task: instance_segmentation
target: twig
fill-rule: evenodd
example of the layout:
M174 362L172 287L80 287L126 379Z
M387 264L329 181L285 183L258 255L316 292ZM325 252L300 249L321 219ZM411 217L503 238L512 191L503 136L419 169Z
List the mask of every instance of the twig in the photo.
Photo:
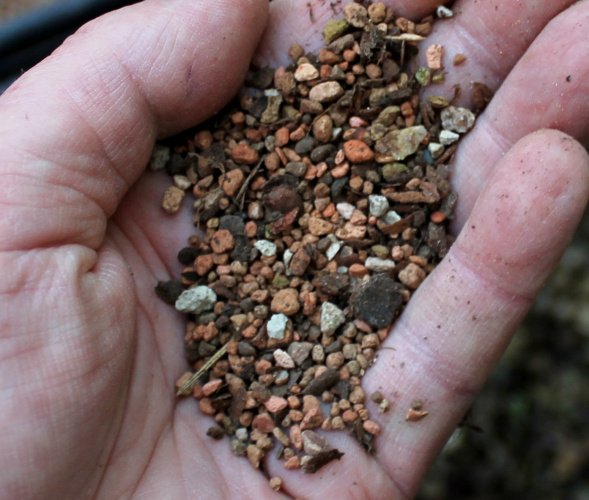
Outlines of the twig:
M194 385L200 377L218 361L227 351L228 342L226 343L203 365L203 367L190 377L190 379L177 391L176 396L179 396L185 393L189 388L191 391Z
M384 36L384 39L388 41L414 42L419 42L425 40L425 37L416 34L408 33L404 33L404 34L393 36L392 35Z

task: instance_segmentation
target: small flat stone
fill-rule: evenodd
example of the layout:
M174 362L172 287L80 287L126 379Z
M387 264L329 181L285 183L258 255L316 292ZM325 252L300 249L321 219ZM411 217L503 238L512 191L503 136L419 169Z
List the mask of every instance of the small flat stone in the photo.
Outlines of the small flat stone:
M175 307L178 311L186 313L192 313L199 314L203 312L211 310L217 300L217 296L213 290L206 286L200 286L186 290L176 299Z
M336 205L336 209L344 219L349 220L351 219L355 210L355 206L349 203L345 202L341 202Z
M395 263L393 260L383 259L376 257L368 257L365 262L365 267L371 271L376 272L387 272L392 271L395 267Z
M439 143L430 142L428 145L428 149L433 159L436 159L440 157L443 153L445 149L443 145Z
M429 68L435 71L443 69L443 46L439 44L433 44L428 47L425 55L427 64Z
M317 236L324 236L333 233L333 224L326 220L316 217L310 217L308 224L309 231L312 235Z
M399 280L409 288L413 290L417 288L424 280L427 276L425 271L421 267L413 263L409 263L399 274Z
M181 204L185 196L185 191L181 189L176 186L170 186L164 193L161 206L168 214L174 214L178 212L181 206Z
M312 64L308 63L304 63L299 65L294 74L294 78L299 82L303 82L315 79L319 77L319 71Z
M312 101L316 101L321 103L330 102L342 96L344 92L343 89L339 83L334 81L330 81L321 83L313 87L309 93L309 97Z
M415 153L424 139L427 135L427 130L423 125L419 125L399 130L395 130L388 133L376 142L375 148L377 152L386 155L391 156L398 161L403 160L408 156Z
M439 140L442 145L447 146L452 144L456 142L460 137L460 135L456 133L449 130L442 130L439 134Z
M271 241L267 240L259 240L254 243L254 247L260 251L264 256L269 257L276 255L277 249L276 244Z
M375 217L379 218L386 214L389 209L389 204L388 200L385 196L379 195L369 195L368 199L369 203L369 213Z
M294 362L298 366L302 366L303 362L307 360L314 346L311 342L292 342L288 348L288 352Z
M289 269L291 274L295 276L303 276L307 268L311 262L311 257L305 249L306 248L300 248L293 256L290 262Z
M268 412L272 413L276 413L284 409L288 406L287 400L284 398L272 395L267 401L265 401L264 405L268 411Z
M383 218L383 222L388 225L391 225L401 220L402 220L402 218L396 211L392 210L387 212Z
M280 313L272 315L266 326L267 330L268 337L280 340L284 339L288 318L285 314Z
M281 349L276 349L273 353L274 358L277 366L286 369L291 369L295 367L295 363L291 357L288 353Z
M325 437L320 434L311 430L306 430L302 432L303 447L305 452L309 455L314 456L329 450L330 448L328 441Z
M343 325L346 320L345 315L341 309L329 302L325 302L322 306L321 313L321 332L329 336L333 335L339 326Z
M475 115L469 109L457 107L449 106L442 110L441 115L442 125L443 129L459 133L465 133L472 129L476 119Z

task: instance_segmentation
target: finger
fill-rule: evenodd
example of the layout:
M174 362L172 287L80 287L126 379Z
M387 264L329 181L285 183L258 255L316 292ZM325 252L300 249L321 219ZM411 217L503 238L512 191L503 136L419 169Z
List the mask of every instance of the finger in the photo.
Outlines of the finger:
M343 8L347 2L331 2L323 1L303 2L299 0L274 0L271 5L269 22L259 49L257 53L257 58L261 63L276 67L292 63L288 56L289 47L294 43L301 44L307 52L316 52L324 46L322 31L326 23L333 19L341 19L343 15ZM383 2L393 9L396 16L405 16L418 20L433 12L435 8L441 4L448 3L449 0L398 0Z
M195 124L219 110L238 88L265 23L267 4L264 0L222 0L215 2L180 0L151 0L107 15L85 26L50 57L18 80L0 99L0 136L2 140L2 165L0 172L2 250L78 242L96 249L102 240L107 217L112 214L121 198L146 165L155 138L171 134ZM44 223L38 224L40 213Z
M423 45L442 44L444 49L445 82L441 85L432 85L427 92L449 96L453 95L455 86L460 86L461 92L460 96L455 102L461 106L473 107L473 82L482 82L491 89L496 90L529 46L550 20L575 2L577 0L542 0L538 2L515 2L508 0L502 0L495 2L480 2L469 0L461 0L453 6L454 16L434 25L434 29ZM453 65L454 57L459 54L466 56L466 62L457 66ZM425 50L421 50L419 62L422 66L426 64L425 57Z
M544 130L524 138L501 160L492 178L480 197L465 227L447 256L416 293L379 354L378 360L364 378L367 394L379 389L394 405L387 414L377 416L384 432L377 443L382 463L408 496L412 496L432 459L459 422L508 343L511 336L570 240L584 209L589 193L589 156L577 142L557 131ZM429 415L417 422L405 422L406 415L414 399L420 399Z
M589 102L585 97L589 92L589 68L581 48L586 45L589 26L589 4L581 1L553 20L539 36L506 79L472 132L466 136L458 151L454 184L460 195L456 213L457 227L462 227L487 179L499 160L513 144L526 134L544 127L556 128L576 138L585 144L589 141L589 129L587 118L589 111ZM480 151L484 144L484 154Z

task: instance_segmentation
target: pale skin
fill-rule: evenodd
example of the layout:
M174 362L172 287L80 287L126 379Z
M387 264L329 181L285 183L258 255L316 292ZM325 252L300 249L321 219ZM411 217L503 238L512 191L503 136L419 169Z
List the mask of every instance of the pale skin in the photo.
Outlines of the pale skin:
M182 344L184 318L154 296L154 283L179 274L175 254L191 232L189 210L170 218L157 205L168 182L163 174L143 173L154 141L194 125L218 110L237 89L269 18L270 24L256 57L274 65L288 63L288 44L301 41L309 51L320 47L319 28L333 15L327 1L312 4L315 25L311 23L306 1L224 0L150 0L98 19L68 40L53 56L25 75L0 98L0 268L3 302L0 339L0 499L239 498L289 498L270 489L267 480L246 461L232 456L227 441L216 442L204 435L212 421L199 415L196 401L175 399L173 383L187 369ZM367 394L379 389L393 404L388 414L374 417L383 429L375 456L367 456L350 437L334 434L329 438L346 456L315 475L287 472L274 460L266 463L269 474L283 477L286 492L294 498L400 499L414 496L429 465L463 416L571 238L588 199L589 159L582 145L587 143L589 66L583 58L589 24L589 3L558 0L527 2L463 0L453 7L462 14L439 26L431 39L444 44L449 54L464 53L468 59L448 85L460 80L467 103L470 81L485 81L497 94L456 155L454 185L460 195L454 227L458 239L447 258L424 283L394 327L376 364L363 379ZM407 0L389 3L398 12L417 19L431 11L439 2ZM430 414L418 423L407 423L404 416L415 398L421 399Z

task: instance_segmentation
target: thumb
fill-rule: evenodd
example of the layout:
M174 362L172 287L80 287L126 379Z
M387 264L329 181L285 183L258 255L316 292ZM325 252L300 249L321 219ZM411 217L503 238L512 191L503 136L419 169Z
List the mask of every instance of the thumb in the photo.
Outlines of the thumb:
M50 57L20 78L0 99L0 149L3 161L0 170L0 251L74 243L96 248L102 241L107 219L114 211L123 195L145 167L155 139L188 128L218 111L237 89L246 71L266 20L267 3L263 0L219 0L215 2L180 0L151 0L106 15L88 24L71 37Z

